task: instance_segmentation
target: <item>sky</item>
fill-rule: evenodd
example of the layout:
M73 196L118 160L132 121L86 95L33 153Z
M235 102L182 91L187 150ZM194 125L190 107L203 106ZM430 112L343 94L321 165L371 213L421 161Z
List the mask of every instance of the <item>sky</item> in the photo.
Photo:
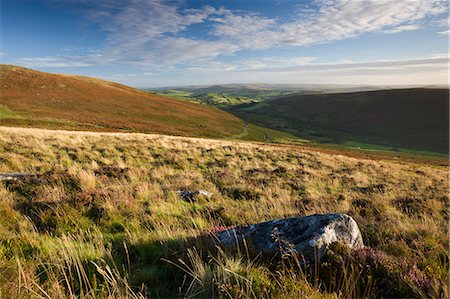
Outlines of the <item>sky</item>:
M1 0L0 62L55 73L77 74L102 78L141 88L150 87L239 83L339 84L352 85L417 85L448 84L448 63L449 13L447 0L218 0L214 1L194 0Z

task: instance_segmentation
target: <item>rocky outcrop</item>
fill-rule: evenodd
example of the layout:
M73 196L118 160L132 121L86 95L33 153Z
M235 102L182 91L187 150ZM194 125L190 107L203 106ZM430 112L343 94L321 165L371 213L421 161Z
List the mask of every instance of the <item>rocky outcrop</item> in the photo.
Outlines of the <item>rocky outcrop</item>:
M248 226L242 227L238 227L216 233L217 240L219 245L227 248L241 246L245 240L249 249L255 253L272 254L279 252L283 254L291 254L295 252L302 259L306 262L311 262L323 256L329 245L335 242L354 248L359 248L364 246L361 234L358 226L355 220L349 216L344 214L318 214L309 216L269 221Z

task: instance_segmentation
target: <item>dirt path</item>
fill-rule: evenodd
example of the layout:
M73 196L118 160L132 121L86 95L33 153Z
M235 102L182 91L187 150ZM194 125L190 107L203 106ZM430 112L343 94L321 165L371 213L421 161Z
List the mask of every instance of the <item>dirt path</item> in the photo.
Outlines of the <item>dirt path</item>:
M246 122L243 126L243 131L241 133L228 137L224 138L225 140L234 139L239 139L244 137L248 135L248 125L250 125Z

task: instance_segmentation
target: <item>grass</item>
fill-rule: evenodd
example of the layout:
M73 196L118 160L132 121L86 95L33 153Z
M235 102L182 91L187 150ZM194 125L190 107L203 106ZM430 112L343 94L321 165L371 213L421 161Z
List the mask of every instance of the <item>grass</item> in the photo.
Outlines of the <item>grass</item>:
M288 94L290 91L249 91L238 89L231 92L235 95L246 94L256 98L252 98L253 103L240 104L233 107L233 105L221 106L221 108L231 111L243 118L258 123L246 123L243 130L239 133L228 137L226 139L244 140L266 142L281 143L306 146L316 150L334 151L334 153L343 154L359 158L399 160L410 162L433 164L443 166L448 165L448 155L444 153L439 152L383 145L353 140L354 136L346 135L337 140L335 136L315 130L306 129L304 128L299 131L295 124L288 124L286 119L270 113L277 110L274 106L277 101L275 98L278 96ZM196 94L199 90L195 89L189 90L175 89L173 90L160 90L161 94L180 100L209 105L215 105L215 102L207 102L200 100L205 94L200 93ZM226 93L219 93L226 97L235 97ZM257 102L256 97L261 100L261 102ZM218 93L207 93L210 94L220 94ZM290 109L281 108L287 111ZM267 108L271 111L269 114Z
M308 141L297 137L291 134L281 131L279 131L263 127L253 124L247 124L244 134L239 135L237 139L252 141L257 141L275 143L301 144L305 144L309 142Z
M189 91L185 90L172 89L168 90L160 90L156 92L161 95L168 96L175 99L198 103L222 108L226 108L230 106L258 102L261 100L250 97L243 95L232 95L225 93L211 92L203 93L201 92L196 94L195 90Z
M359 298L369 295L373 297L421 297L448 298L448 168L429 165L360 159L291 147L242 142L137 134L52 131L33 129L0 128L0 172L38 172L41 176L20 182L0 182L0 298L141 298L205 297L238 298ZM345 248L333 247L320 265L301 267L296 256L269 260L247 254L244 247L238 252L220 251L210 245L208 232L221 227L250 224L266 220L340 211L349 214L358 222L367 248L363 251L349 252ZM193 203L184 202L175 191L186 188L193 190L204 189L214 193L211 198L200 197Z
M115 83L93 78L45 73L19 67L7 65L0 65L0 82L2 89L0 96L0 125L95 131L111 131L157 133L182 136L210 137L219 138L235 135L240 131L244 122L238 118L217 108L180 101L153 94Z
M278 97L295 93L297 90L288 87L280 88L266 87L247 85L218 85L214 86L187 87L175 89L164 89L154 90L159 94L182 100L214 106L226 110L232 107L240 105L248 105L251 107L264 103L264 102Z
M448 155L448 129L449 125L448 110L448 89L418 88L411 89L400 89L328 94L303 94L289 95L261 103L233 106L228 110L247 121L278 130L285 131L302 138L322 143L331 143L343 145L356 142L364 144L372 149L383 147L398 150L406 149L410 152L414 151L418 153L429 152Z
M15 116L15 115L9 108L5 106L0 104L0 119L6 118L10 118Z

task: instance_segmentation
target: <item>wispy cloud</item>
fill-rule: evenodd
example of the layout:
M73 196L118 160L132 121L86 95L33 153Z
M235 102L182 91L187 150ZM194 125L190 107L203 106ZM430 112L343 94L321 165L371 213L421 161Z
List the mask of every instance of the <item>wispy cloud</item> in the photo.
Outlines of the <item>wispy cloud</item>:
M416 24L412 24L408 25L404 25L395 27L391 29L384 30L385 33L390 33L392 34L401 32L406 31L416 30L420 28L420 25Z
M135 77L125 76L108 76L103 78L109 80L118 80L123 83L140 87L157 87L174 85L178 86L185 85L211 84L234 83L288 83L297 84L301 83L308 84L348 84L371 85L415 85L419 86L440 84L445 85L449 82L447 73L450 56L446 53L442 53L420 58L400 60L382 60L354 62L350 61L341 61L326 64L318 63L312 58L306 59L295 66L288 67L286 62L284 67L264 67L256 66L257 60L251 61L245 66L241 60L235 64L215 61L208 61L204 63L171 72L171 79L175 76L176 80L168 80L166 76L156 73L152 73L150 79L147 73L139 74ZM285 57L275 58L277 65ZM273 66L272 61L260 63Z
M23 58L20 62L32 66L44 66L51 67L124 64L146 68L155 71L180 67L198 68L200 64L215 62L219 64L222 57L233 55L244 50L256 50L284 48L291 48L346 39L368 33L383 33L390 34L419 29L429 17L441 15L448 10L446 0L367 0L363 1L333 0L316 0L308 7L301 7L286 18L270 18L253 12L216 7L206 6L196 9L185 8L183 2L155 0L150 1L132 0L117 1L109 0L98 1L88 0L80 0L76 2L89 3L83 13L91 22L98 23L108 36L100 52L77 57L69 56ZM240 68L246 68L253 63L254 68L268 66L269 61L254 61L246 62L242 61ZM193 25L202 26L207 34L199 35L192 34L189 30ZM233 67L240 61L238 57Z
M92 62L88 62L89 59L83 56L56 56L54 57L27 57L19 59L18 62L21 65L26 67L35 68L44 67L42 68L51 67L83 67L92 66L93 64Z
M446 29L449 25L450 23L450 18L447 16L444 17L446 18L442 18L435 20L433 20L432 23L433 24L440 27L445 27Z
M428 70L435 67L443 68L447 68L449 61L449 57L437 56L439 57L424 58L404 60L383 60L359 62L348 62L328 64L308 64L300 66L289 67L267 68L258 69L259 71L268 72L318 72L340 70L353 70L360 69L385 70L389 69L394 70L404 70L410 68L424 68Z
M371 32L396 33L408 30L414 30L420 28L420 22L428 16L441 14L447 11L447 0L424 1L404 0L396 1L384 0L350 1L344 0L316 0L317 9L300 10L290 22L277 22L273 19L264 18L255 16L240 17L230 13L220 19L222 24L216 25L214 31L215 35L232 40L242 47L255 48L266 48L284 46L299 46L345 39Z

